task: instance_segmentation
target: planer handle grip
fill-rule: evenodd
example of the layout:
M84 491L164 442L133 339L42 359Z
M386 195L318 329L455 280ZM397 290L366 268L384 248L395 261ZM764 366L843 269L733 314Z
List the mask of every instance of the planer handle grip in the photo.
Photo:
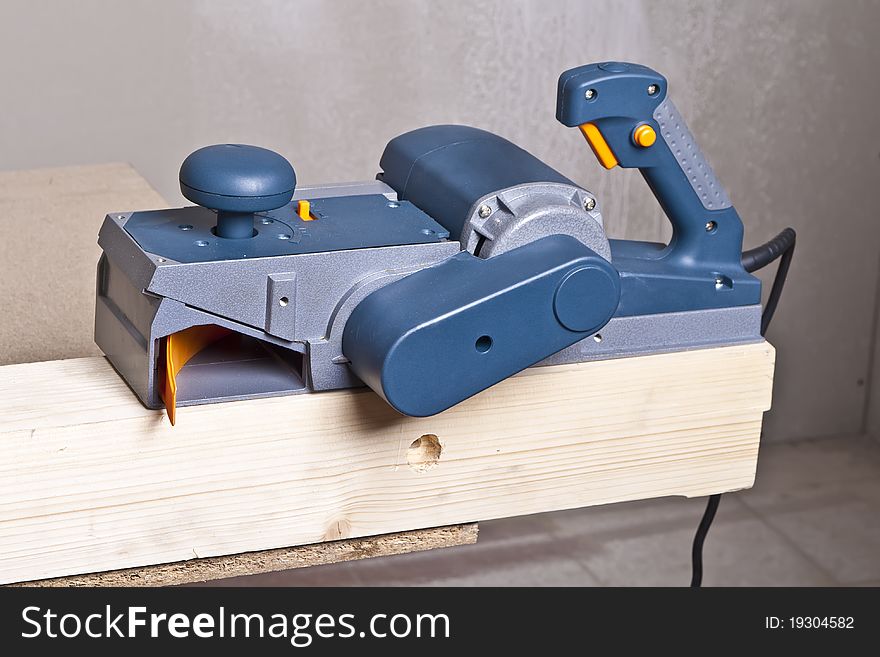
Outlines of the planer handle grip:
M687 267L696 263L727 269L739 266L742 248L743 226L739 216L677 109L668 96L666 78L648 67L620 62L608 62L578 67L565 72L559 77L557 100L557 119L566 126L579 127L602 165L609 169L618 166L639 169L672 224L673 238L662 256Z

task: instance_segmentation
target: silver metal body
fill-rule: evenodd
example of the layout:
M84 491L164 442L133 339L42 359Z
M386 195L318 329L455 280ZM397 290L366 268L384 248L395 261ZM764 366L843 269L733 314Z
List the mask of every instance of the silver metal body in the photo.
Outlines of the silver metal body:
M601 212L593 196L581 188L557 183L528 183L493 192L479 199L472 207L461 233L461 248L483 258L489 258L511 250L550 234L563 234L573 236L606 260L611 260L611 249L604 230Z
M193 326L213 323L242 335L242 349L236 358L196 356L181 373L177 405L184 405L362 386L349 368L341 344L344 325L355 306L372 291L465 250L489 258L548 234L563 233L576 237L604 258L612 259L596 198L581 189L565 185L539 183L500 190L477 201L461 235L463 240L233 260L180 263L144 251L124 228L131 213L107 215L98 237L103 253L98 268L95 340L146 407L163 407L158 391L161 338ZM540 362L546 365L757 341L759 336L761 306L742 307L612 319L600 332ZM381 193L394 202L397 194L381 181L369 182L298 188L295 197L311 199Z

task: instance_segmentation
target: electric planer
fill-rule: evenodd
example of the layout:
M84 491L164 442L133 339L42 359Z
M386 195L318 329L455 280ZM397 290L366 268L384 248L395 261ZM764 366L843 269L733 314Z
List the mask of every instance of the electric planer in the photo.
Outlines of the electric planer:
M608 62L570 69L559 77L556 117L563 125L579 128L603 167L639 168L673 226L669 245L607 239L597 197L513 143L482 129L457 125L430 126L400 135L387 143L376 181L297 187L294 168L278 153L252 146L228 144L204 147L188 156L180 168L180 191L195 207L108 214L99 233L95 340L112 364L147 408L166 408L173 425L179 406L356 387L366 384L399 412L413 417L434 415L528 367L761 341L761 284L742 265L743 223L671 100L664 76L642 65Z

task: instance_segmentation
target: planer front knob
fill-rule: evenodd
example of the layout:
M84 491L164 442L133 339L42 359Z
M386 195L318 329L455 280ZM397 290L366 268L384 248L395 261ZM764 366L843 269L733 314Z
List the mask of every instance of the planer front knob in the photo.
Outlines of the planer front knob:
M213 232L219 237L229 239L245 239L255 236L254 213L265 212L284 206L290 202L296 186L296 177L294 169L287 159L273 151L255 146L236 144L221 144L204 147L190 154L181 165L179 179L181 192L188 200L217 212L217 224Z

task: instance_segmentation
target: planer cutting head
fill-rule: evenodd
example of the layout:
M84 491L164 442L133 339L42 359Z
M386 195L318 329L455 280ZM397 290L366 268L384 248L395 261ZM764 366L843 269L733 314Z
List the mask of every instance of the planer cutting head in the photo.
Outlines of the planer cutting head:
M688 198L664 203L678 236L668 245L608 240L596 196L504 138L476 128L445 125L415 130L391 140L380 160L381 172L374 181L297 187L293 166L279 154L253 146L224 144L197 150L180 167L180 189L195 207L108 214L100 231L95 340L141 401L150 408L166 407L173 424L180 406L368 385L401 413L419 416L435 414L527 367L759 340L760 284L739 263L742 228L735 211L696 209ZM695 247L690 229L677 229L680 212L701 214L696 219L709 241ZM618 120L605 129L597 118L606 110L589 108L598 135L615 142L622 112L606 108ZM591 84L588 71L562 74L559 91ZM674 172L658 175L657 192L666 193ZM681 178L681 195L691 188L687 174L672 158ZM602 70L600 82L625 73Z

